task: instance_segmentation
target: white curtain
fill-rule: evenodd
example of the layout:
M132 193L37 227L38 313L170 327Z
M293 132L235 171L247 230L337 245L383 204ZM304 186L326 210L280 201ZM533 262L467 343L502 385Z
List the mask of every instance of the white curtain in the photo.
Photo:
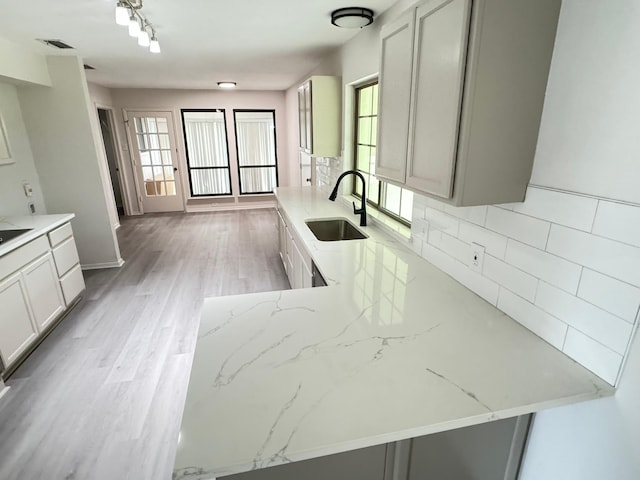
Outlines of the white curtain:
M277 183L276 178L276 158L274 112L236 112L236 129L238 148L238 159L240 167L241 192L245 193L272 192ZM241 168L243 167L260 167L258 168Z
M227 151L226 134L223 115L219 114L221 118L189 118L190 112L185 112L184 120L191 180L192 192L195 195L220 194L230 193L229 176L229 163ZM196 167L227 167L224 169L192 169Z

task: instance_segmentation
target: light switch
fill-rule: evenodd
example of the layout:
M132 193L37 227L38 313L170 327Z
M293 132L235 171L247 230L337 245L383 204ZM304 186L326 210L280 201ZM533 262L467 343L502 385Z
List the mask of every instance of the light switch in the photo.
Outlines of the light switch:
M28 183L24 183L23 186L25 194L27 197L31 197L33 194L33 190L30 184Z

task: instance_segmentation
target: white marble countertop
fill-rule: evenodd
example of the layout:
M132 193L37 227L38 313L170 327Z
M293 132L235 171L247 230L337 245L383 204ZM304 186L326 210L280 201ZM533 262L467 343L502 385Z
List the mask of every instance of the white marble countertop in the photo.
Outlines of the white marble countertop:
M610 386L399 243L372 227L363 228L370 237L366 241L318 242L304 224L305 219L342 216L358 221L343 205L330 202L316 189L279 188L277 197L290 223L329 282L330 287L212 298L205 301L183 417L173 479L206 479L443 431L612 394Z
M6 242L0 243L0 257L26 244L40 236L69 221L76 216L73 214L58 214L54 215L13 216L0 217L0 230L30 229L30 231Z

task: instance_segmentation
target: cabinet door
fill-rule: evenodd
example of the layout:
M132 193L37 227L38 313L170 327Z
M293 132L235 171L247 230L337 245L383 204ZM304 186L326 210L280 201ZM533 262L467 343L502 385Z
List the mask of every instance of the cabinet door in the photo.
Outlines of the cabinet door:
M412 87L412 112L410 126L408 164L406 183L409 187L449 199L452 194L458 139L459 121L463 87L471 5L469 0L431 0L421 5L416 12L414 51L414 67Z
M310 153L313 149L313 122L312 99L312 85L311 81L304 83L304 96L303 94L304 102L305 126L305 137L306 151Z
M382 38L381 65L379 81L379 120L377 144L378 148L375 175L401 183L405 183L407 157L411 93L412 61L412 55L414 31L414 15L413 10L406 13L397 20L384 26L381 33Z
M298 105L299 127L299 147L302 149L308 149L307 140L307 128L305 108L306 107L304 85L298 89Z
M0 352L6 366L10 365L37 337L37 332L28 304L28 297L22 276L18 273L6 279L0 283L0 305L2 305L2 315L0 315Z
M50 323L65 309L65 305L62 294L52 255L48 254L34 262L23 270L24 280L34 319L39 330L41 331Z
M286 273L287 271L287 252L286 248L287 244L287 237L286 226L284 221L279 211L277 213L278 228L279 242L279 253Z

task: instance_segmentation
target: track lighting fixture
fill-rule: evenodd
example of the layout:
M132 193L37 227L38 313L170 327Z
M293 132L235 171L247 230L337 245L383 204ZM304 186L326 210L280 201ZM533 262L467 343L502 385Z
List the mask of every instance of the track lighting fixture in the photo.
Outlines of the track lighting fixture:
M155 30L149 21L143 15L141 11L142 7L142 0L118 0L116 4L115 17L117 25L128 26L128 31L130 36L137 38L139 46L148 47L151 53L161 53L160 47Z

